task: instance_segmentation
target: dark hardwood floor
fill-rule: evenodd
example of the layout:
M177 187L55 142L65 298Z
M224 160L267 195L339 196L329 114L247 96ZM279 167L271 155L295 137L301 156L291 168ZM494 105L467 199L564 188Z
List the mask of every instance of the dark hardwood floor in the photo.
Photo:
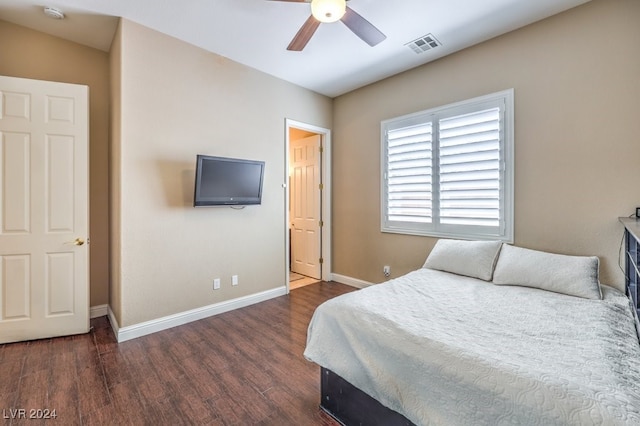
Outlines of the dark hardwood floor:
M92 319L92 332L83 335L0 345L0 411L5 425L29 424L88 425L175 425L186 424L211 425L338 425L319 409L319 367L303 358L307 326L314 310L321 302L355 289L338 283L320 282L291 291L289 295L118 344L105 317ZM41 417L55 410L55 420L29 419L30 415Z

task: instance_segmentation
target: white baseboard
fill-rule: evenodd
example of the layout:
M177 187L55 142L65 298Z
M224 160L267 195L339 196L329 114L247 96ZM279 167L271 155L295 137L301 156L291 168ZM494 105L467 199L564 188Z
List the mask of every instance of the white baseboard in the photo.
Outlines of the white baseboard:
M90 317L91 319L99 317L108 315L108 307L107 303L102 305L92 306L90 308Z
M358 288L364 288L370 286L375 284L370 282L346 276L334 273L332 273L333 281L352 286Z
M139 337L209 317L264 301L287 294L287 289L285 285L274 289L234 299L171 315L137 324L124 327L119 326L110 308L109 309L109 319L117 340L119 343Z
M110 306L108 306L108 319L110 323L112 329L116 338L117 341L120 327Z

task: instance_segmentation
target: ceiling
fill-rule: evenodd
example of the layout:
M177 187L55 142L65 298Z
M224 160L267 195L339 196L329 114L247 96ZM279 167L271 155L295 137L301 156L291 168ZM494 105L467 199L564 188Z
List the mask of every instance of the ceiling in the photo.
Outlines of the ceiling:
M18 24L103 50L108 51L117 26L117 17L122 17L264 72L325 95L334 97L489 39L587 2L587 0L349 0L347 5L381 30L388 38L373 48L368 46L340 22L321 25L302 53L287 51L286 47L310 14L310 4L304 3L258 0L53 0L44 2L29 0L0 0L0 19ZM442 45L417 55L407 44L427 34L432 34ZM66 17L63 21L47 18L43 12L43 5L55 7L65 13Z

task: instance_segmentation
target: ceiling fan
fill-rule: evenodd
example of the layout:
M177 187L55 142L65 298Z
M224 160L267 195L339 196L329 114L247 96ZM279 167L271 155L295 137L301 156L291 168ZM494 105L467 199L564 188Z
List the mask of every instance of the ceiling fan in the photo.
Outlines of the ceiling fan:
M302 26L286 49L292 51L302 51L309 41L321 23L327 23L341 21L356 35L372 47L386 39L385 35L367 20L346 5L346 0L269 0L272 1L282 1L289 2L310 3L312 14Z

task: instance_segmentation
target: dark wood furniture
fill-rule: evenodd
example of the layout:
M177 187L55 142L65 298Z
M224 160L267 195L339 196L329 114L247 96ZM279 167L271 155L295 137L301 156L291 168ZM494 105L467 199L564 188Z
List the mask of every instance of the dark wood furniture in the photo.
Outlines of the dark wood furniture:
M321 371L321 408L330 415L344 425L393 426L413 426L414 424L401 414L386 407L379 402L351 384L340 376L322 366Z
M625 266L626 292L632 301L637 314L640 315L640 251L640 218L618 218L625 228Z

